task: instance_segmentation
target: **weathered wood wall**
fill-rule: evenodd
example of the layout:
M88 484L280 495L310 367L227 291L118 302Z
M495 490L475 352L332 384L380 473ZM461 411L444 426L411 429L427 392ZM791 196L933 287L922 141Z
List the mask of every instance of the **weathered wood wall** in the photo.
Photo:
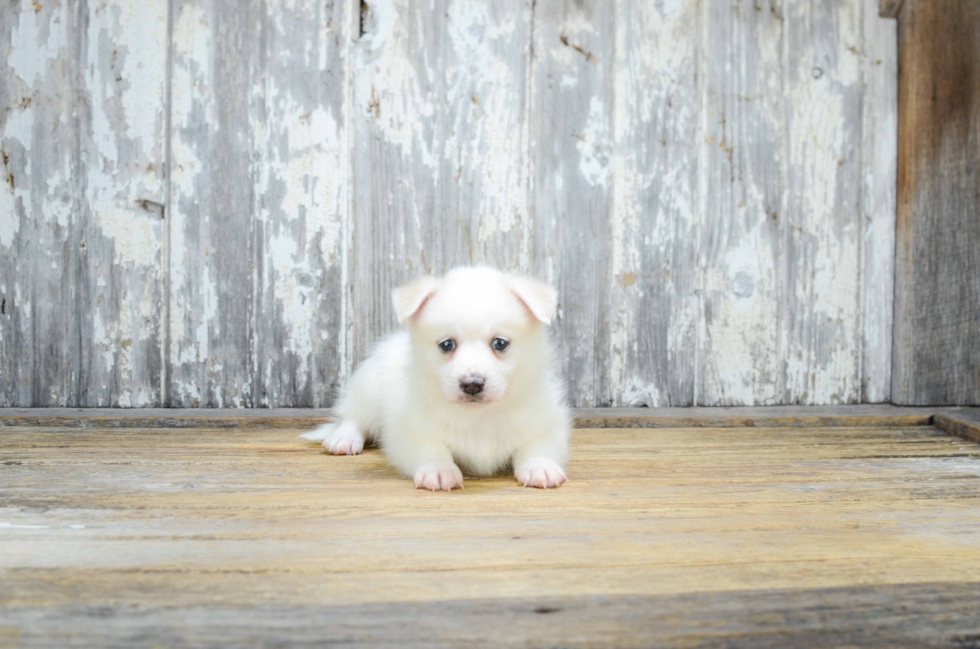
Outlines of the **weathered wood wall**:
M897 404L959 403L980 405L980 0L905 0L900 8L901 68L899 88L902 110L899 141L900 150L895 319L893 397Z
M42 0L0 3L0 142L5 170L0 188L0 406L322 406L376 337L394 326L387 292L415 274L480 261L540 275L561 287L557 330L574 405L692 405L880 402L890 398L897 100L895 22L878 18L878 0L626 0L606 1L298 0Z

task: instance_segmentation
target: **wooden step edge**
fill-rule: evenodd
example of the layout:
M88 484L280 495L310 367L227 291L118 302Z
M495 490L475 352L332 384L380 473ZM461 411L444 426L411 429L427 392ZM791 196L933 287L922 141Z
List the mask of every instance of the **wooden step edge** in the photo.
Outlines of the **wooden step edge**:
M972 409L953 413L938 413L934 416L933 425L948 434L962 438L976 443L980 443L980 414L978 414L977 409Z
M887 405L855 405L851 406L781 406L759 407L626 408L577 409L573 411L577 428L733 428L756 427L896 427L930 425L940 415L948 418L950 427L967 427L971 409L907 407ZM176 428L309 429L331 420L331 411L327 409L91 409L66 408L0 408L0 427L22 426L94 428Z

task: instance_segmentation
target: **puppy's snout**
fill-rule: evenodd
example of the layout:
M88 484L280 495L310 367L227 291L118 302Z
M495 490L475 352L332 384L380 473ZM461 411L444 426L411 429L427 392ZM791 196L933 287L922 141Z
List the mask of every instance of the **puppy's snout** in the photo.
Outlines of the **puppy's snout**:
M472 396L478 394L484 390L485 380L482 376L468 376L460 381L460 389L465 393Z

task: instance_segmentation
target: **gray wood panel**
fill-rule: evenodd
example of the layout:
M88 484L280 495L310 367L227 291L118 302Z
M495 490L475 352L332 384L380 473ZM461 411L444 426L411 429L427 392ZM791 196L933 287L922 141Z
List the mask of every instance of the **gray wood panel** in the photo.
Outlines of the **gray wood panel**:
M79 225L78 316L80 329L79 405L89 407L110 406L137 407L159 404L162 400L165 286L166 172L167 2L157 1L137 5L125 0L115 0L88 7L78 33L80 57L79 99L76 110L79 121L79 157L75 171L80 204L76 214Z
M0 62L0 94L3 112L2 135L3 181L0 185L0 267L0 302L3 313L0 393L6 402L41 406L78 405L80 375L78 249L83 242L79 219L81 197L77 189L79 125L73 100L79 84L80 7L75 1L34 6L29 3L5 3L1 11L4 58Z
M255 148L253 92L258 80L260 4L215 0L185 0L174 3L172 99L170 265L170 379L168 406L251 406L254 402L255 277L253 271L257 250L253 155Z
M783 66L785 23L781 2L758 2L759 12L744 3L706 3L703 18L702 104L701 209L699 228L699 255L701 267L701 309L698 360L699 379L697 404L731 405L783 403L786 368L780 347L786 319L782 306L784 250L782 236L788 218L781 202L788 189L786 175L786 116L781 71Z
M349 85L347 55L353 24L347 3L337 2L273 0L259 4L258 63L252 86L253 180L255 208L254 308L252 404L263 407L292 406L307 407L332 403L344 365L344 356L337 351L344 346L343 310L339 307L346 283L346 257L350 176L345 105Z
M899 128L898 212L896 258L894 365L892 397L899 404L942 403L967 405L980 404L980 194L977 190L980 185L980 4L974 2L905 0L899 20L901 47L900 57L899 100L903 108Z
M782 5L785 59L783 69L786 123L786 182L783 207L783 224L782 349L784 368L783 403L854 403L860 399L860 363L862 359L860 317L861 249L863 229L861 194L861 94L862 7L860 3L828 3L817 0L803 0Z
M0 37L0 128L7 180L0 193L0 405L251 407L324 406L377 338L394 326L388 292L411 276L481 262L555 281L562 297L556 326L572 404L668 406L882 402L890 397L894 250L896 83L895 23L878 18L878 0L703 3L695 0L591 2L511 0L501 3L382 1L191 0L49 4L4 4Z
M561 343L561 357L572 404L599 404L601 379L607 360L602 342L608 340L609 324L605 310L606 288L612 279L610 261L612 230L614 144L613 120L616 12L599 0L573 3L557 0L539 0L535 5L530 108L531 150L534 179L530 202L535 234L535 270L556 283L559 291L559 309L554 328Z
M701 121L699 40L695 38L700 22L700 4L693 0L676 3L642 3L627 1L618 2L615 13L612 113L614 154L610 182L613 191L609 258L611 263L600 283L603 300L600 306L607 333L595 347L598 369L598 404L626 404L651 407L684 406L694 403L699 305L698 238L699 179L699 143L692 133L697 133Z
M876 403L888 401L891 387L895 241L897 165L897 22L879 19L875 0L864 0L862 66L864 90L862 124L862 213L863 223L862 278L860 288L862 296L863 345L861 402Z

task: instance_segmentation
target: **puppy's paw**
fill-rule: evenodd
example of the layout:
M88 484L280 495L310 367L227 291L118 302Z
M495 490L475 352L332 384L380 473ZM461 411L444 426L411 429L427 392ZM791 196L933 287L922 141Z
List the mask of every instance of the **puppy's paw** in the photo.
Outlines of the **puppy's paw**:
M416 489L426 489L431 491L442 490L450 491L455 488L463 488L463 477L459 468L454 463L445 464L431 463L418 468L414 475L414 482Z
M518 482L525 487L549 488L558 486L567 481L567 477L560 465L548 458L532 458L519 465L515 470L515 476Z
M361 453L364 447L364 438L358 430L352 430L352 427L341 426L325 438L323 442L323 448L330 453L336 455L355 455Z

